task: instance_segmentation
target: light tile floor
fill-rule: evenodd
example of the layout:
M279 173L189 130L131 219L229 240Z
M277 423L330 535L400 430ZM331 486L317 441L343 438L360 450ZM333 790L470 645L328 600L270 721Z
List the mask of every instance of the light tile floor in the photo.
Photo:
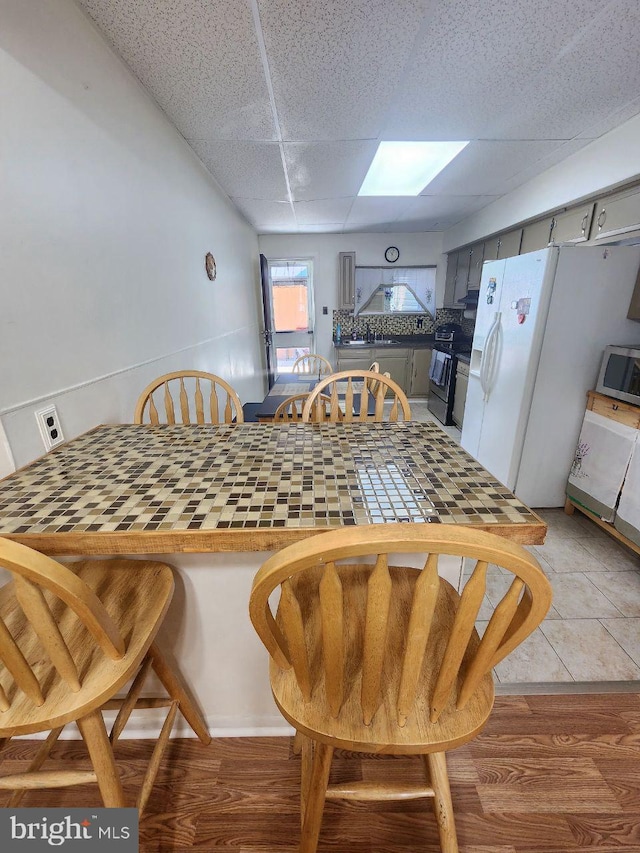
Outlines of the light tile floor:
M496 668L497 679L505 690L511 685L564 689L569 685L576 689L606 682L609 688L640 681L640 557L618 543L582 514L566 515L562 508L537 510L549 527L545 545L529 547L551 581L554 596L552 608L540 627ZM484 627L505 587L504 573L496 567L490 567L486 596L480 611L479 629ZM411 400L412 414L415 420L435 420L429 411L425 401ZM442 427L455 440L460 442L460 431L453 427Z

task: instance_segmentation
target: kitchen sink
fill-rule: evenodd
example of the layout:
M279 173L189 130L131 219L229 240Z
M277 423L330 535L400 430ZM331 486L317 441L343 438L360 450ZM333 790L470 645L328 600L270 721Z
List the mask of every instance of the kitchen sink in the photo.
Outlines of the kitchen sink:
M367 343L364 339L357 339L355 340L351 339L342 342L343 345L353 346L356 345L363 345Z

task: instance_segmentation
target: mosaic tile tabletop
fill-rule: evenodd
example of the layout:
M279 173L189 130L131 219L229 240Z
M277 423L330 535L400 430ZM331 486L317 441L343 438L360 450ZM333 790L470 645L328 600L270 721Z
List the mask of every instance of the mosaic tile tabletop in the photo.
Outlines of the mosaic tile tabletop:
M486 526L542 525L537 517L434 424L409 422L396 424L256 424L209 426L103 426L75 439L0 482L0 535L40 535L93 534L294 529L391 522L461 523Z

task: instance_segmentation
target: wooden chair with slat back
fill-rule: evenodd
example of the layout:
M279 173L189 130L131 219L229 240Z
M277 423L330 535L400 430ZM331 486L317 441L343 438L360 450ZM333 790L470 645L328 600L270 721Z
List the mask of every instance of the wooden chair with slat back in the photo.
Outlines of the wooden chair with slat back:
M205 722L177 667L163 649L157 636L173 595L174 583L172 568L164 563L123 559L74 562L72 569L20 544L0 538L0 567L8 571L13 579L0 588L0 750L15 736L50 732L26 772L3 774L0 751L0 790L14 791L8 805L16 808L28 790L97 783L105 807L124 807L125 801L113 749L132 711L147 708L169 708L136 802L141 812L146 806L178 709L204 744L211 740ZM76 722L89 752L94 771L40 770L65 725ZM152 669L166 690L168 697L139 698L146 677ZM119 710L109 736L106 730L101 710ZM114 698L132 677L133 683L125 699Z
M495 695L491 669L529 635L542 620L551 603L551 586L533 556L519 545L489 533L453 525L384 524L358 528L345 528L311 537L287 547L266 561L254 579L250 601L250 616L257 633L269 652L271 687L276 702L285 719L296 729L302 752L301 812L302 820L301 853L315 853L325 799L370 800L432 798L443 853L458 852L445 752L477 736L489 716ZM426 772L426 784L403 785L393 781L327 784L334 748L365 753L420 755ZM489 563L503 567L514 576L480 639L475 627L484 594ZM440 554L475 559L475 567L461 595L437 573ZM421 569L399 566L405 554L420 554ZM276 618L270 609L269 595L279 587L280 597Z
M330 421L344 420L344 422L360 421L381 422L385 420L385 399L388 392L391 404L387 416L389 421L411 420L411 412L408 399L398 384L387 374L371 371L348 370L335 373L318 383L309 396L303 410L303 421L313 421L312 414L318 396L322 394L329 396L331 403L329 417ZM368 403L372 398L374 402L374 411L369 413ZM341 419L340 412L345 416Z
M308 374L318 376L330 374L334 371L330 362L321 355L312 353L302 355L297 358L292 367L292 372Z
M294 395L285 400L279 405L274 414L273 421L277 423L288 422L301 422L304 404L308 398L308 393ZM331 399L325 395L321 395L317 397L316 403L311 413L310 420L314 422L330 421L330 415ZM338 411L337 420L343 420L343 413Z
M241 401L238 395L229 383L220 377L203 371L188 370L169 373L159 377L147 386L138 399L133 422L140 425L146 420L152 424L165 423L170 424L181 423L188 424L192 423L201 424L240 423L244 421ZM193 412L191 407L189 391L193 390ZM165 416L161 418L158 410L164 406ZM178 409L181 420L175 418Z

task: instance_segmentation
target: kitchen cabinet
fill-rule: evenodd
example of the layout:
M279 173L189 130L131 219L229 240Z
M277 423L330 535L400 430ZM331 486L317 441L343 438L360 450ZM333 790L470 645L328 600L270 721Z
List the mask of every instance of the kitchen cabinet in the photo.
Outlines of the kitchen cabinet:
M589 240L594 210L594 202L585 205L581 205L554 216L552 220L551 241L556 243L569 242L579 243Z
M553 217L546 218L526 225L523 229L522 240L520 250L521 254L539 250L547 247L550 241L551 230L553 223Z
M467 283L469 271L469 249L463 249L453 253L449 253L448 258L443 307L451 307L459 309L463 307L457 302L467 294Z
M514 256L520 254L520 250L523 228L517 228L498 237L498 250L497 259L501 259Z
M627 315L629 319L640 321L640 271L639 271L629 308L628 315Z
M463 422L469 376L469 364L459 360L457 364L455 394L452 416L454 422L461 430Z
M410 367L413 363L414 352L429 353L430 358L431 349L396 346L361 347L355 346L342 346L337 351L337 370L367 370L374 361L379 364L379 368L382 373L388 372L393 380L398 383L405 393L410 393L412 374ZM425 354L426 364L426 380L428 385L429 360Z
M566 513L572 515L577 508L613 537L640 555L640 503L637 498L640 491L640 408L595 392L589 392L585 416L567 485Z
M622 235L629 236L630 232L640 231L640 187L636 186L632 189L610 195L596 202L593 232L591 239L600 242L607 242L610 238Z
M353 309L355 305L355 252L339 252L339 308L345 310Z
M478 243L471 246L469 268L466 288L466 292L473 290L478 290L480 286L484 256L485 243Z
M498 259L499 243L499 237L497 236L484 241L484 250L483 255L484 261L496 260Z
M429 374L432 352L432 347L427 348L417 348L413 350L411 361L410 377L408 391L410 397L427 397L429 390Z
M394 348L376 349L375 361L379 364L380 372L384 373L388 372L393 380L401 387L403 391L407 392L408 384L407 380L409 361L411 350L407 348Z

